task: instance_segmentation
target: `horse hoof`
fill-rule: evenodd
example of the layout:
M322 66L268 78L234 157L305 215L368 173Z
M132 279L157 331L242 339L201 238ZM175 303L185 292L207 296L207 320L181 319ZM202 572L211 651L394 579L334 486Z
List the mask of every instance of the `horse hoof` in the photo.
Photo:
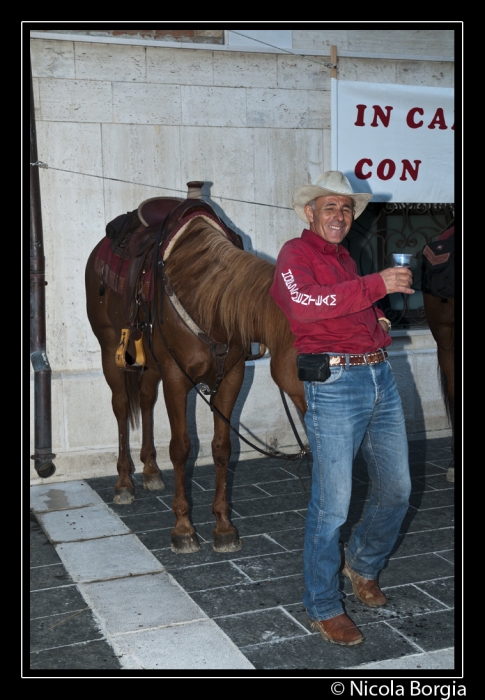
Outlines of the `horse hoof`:
M113 501L114 503L123 505L127 505L131 503L135 500L134 491L133 487L132 489L125 487L120 488L115 488L115 495Z
M219 553L236 552L242 549L242 542L237 535L231 534L225 534L223 535L214 535L213 550Z
M198 552L200 549L200 545L196 534L195 533L191 535L176 535L171 537L171 549L174 553L179 554L185 554Z
M446 480L449 482L454 482L455 480L454 471L454 467L449 467L446 474Z
M151 475L143 476L143 485L144 489L147 489L152 491L161 490L165 489L165 484L160 474Z

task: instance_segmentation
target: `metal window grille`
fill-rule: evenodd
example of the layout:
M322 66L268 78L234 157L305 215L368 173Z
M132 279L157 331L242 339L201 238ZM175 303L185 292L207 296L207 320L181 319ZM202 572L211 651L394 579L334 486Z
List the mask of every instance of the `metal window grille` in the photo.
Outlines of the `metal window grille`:
M415 294L409 295L396 293L388 295L378 302L384 313L391 321L394 328L428 327L424 309L421 288L421 273L422 251L427 242L436 240L446 230L454 224L454 204L375 203L370 203L365 210L354 223L344 242L362 275L378 272L392 264L392 253L412 253L411 266Z

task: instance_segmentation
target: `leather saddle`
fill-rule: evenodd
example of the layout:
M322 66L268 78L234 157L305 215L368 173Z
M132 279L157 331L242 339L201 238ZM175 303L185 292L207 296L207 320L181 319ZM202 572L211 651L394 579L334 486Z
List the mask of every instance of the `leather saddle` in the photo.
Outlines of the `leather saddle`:
M155 277L159 262L167 259L173 246L194 217L204 217L239 248L243 249L242 237L224 224L210 205L201 199L203 182L192 181L187 183L188 189L187 199L164 197L157 197L144 200L137 209L117 217L106 225L106 235L98 249L94 267L101 280L99 295L104 294L104 285L108 286L122 297L125 324L116 357L117 366L130 369L126 364L126 349L130 338L135 341L137 356L132 369L143 367L145 358L142 346L142 332L151 321L147 317L148 303L154 299ZM140 318L140 310L144 310L145 318Z
M194 217L201 216L208 220L239 248L243 249L242 237L224 224L209 203L201 200L201 190L202 182L188 182L188 197L184 200L179 198L159 197L144 200L137 209L117 217L106 225L106 236L98 250L96 262L96 271L103 281L125 300L125 311L139 284L141 274L146 278L141 286L144 299L153 299L153 290L151 285L153 264L149 264L148 255L158 241L157 257L166 261L175 242L184 231L186 226Z

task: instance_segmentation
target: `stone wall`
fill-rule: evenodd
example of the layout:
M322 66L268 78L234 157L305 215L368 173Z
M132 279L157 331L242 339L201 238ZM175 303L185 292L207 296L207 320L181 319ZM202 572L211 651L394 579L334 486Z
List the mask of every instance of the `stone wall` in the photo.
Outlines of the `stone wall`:
M204 198L210 201L226 223L242 235L246 249L273 262L284 240L300 234L301 224L291 208L292 191L330 167L330 71L325 54L334 43L350 56L338 54L338 79L453 87L452 36L452 31L396 31L393 38L380 31L292 31L293 52L203 44L152 44L103 42L101 38L31 38L31 55L39 160L49 165L40 171L43 228L46 263L47 353L52 370L53 451L56 455L57 479L116 473L117 428L101 369L99 347L86 318L84 294L84 267L89 253L104 234L105 224L119 214L135 209L142 200L157 196L185 196L189 180L204 180ZM395 337L393 349L411 437L449 432L437 382L435 347L428 330ZM239 430L268 444L295 450L295 443L277 389L269 377L268 359L248 364L246 382L236 410ZM195 456L199 463L210 460L211 416L208 408L193 399L190 411ZM156 435L160 467L167 467L168 423L161 398L156 407ZM365 53L403 54L404 58L366 58ZM251 451L235 439L234 449L252 457ZM140 437L133 433L133 458L138 469L136 444ZM444 60L417 59L432 54Z

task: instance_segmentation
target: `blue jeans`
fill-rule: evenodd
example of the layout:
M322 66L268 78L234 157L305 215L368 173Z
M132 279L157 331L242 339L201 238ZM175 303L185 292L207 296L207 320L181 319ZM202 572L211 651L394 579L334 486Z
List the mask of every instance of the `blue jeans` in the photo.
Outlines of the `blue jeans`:
M303 601L309 615L313 620L326 620L344 612L339 584L341 557L339 542L340 527L346 522L351 497L353 460L361 445L372 485L371 492L362 520L352 534L346 550L346 560L354 571L368 579L376 579L396 541L402 521L408 508L411 485L409 472L407 435L401 401L389 362L385 361L380 364L331 368L331 376L324 382L304 382L308 408L305 417L308 439L313 458L312 489L306 520L304 550L304 569L305 589Z

